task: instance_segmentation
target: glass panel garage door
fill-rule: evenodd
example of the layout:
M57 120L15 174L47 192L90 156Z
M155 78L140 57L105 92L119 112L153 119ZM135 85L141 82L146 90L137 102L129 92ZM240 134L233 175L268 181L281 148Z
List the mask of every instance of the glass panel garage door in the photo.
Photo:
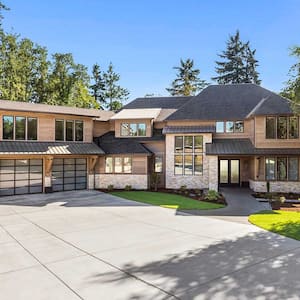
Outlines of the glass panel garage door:
M43 192L43 161L40 159L26 159L24 160L0 160L0 196L13 195L18 194L41 193Z
M52 187L53 191L60 191L77 190L86 189L87 185L87 166L86 159L80 158L70 158L66 159L54 159L52 167Z

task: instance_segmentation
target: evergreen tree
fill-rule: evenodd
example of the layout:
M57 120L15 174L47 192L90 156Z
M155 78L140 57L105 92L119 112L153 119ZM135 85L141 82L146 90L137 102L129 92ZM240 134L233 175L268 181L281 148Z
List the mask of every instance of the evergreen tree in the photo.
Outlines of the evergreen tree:
M181 58L179 67L174 67L174 69L178 71L176 75L177 78L171 83L171 87L165 89L173 96L177 95L182 96L189 96L194 95L198 92L205 88L208 84L203 80L199 79L200 70L194 68L194 62L192 59L182 60Z
M2 12L6 10L6 11L9 10L10 10L1 0L0 2L0 28L2 25L3 16Z
M290 55L295 57L298 61L290 68L289 73L290 79L285 83L286 85L284 89L282 90L281 95L289 99L293 102L293 108L296 113L300 113L300 46L296 46L291 49L291 51Z
M251 50L249 40L246 44L241 41L239 31L237 31L235 35L230 37L226 44L226 50L222 52L219 56L223 61L216 61L216 73L220 75L213 78L211 78L221 84L251 83L260 84L259 75L256 69L258 66L258 62L255 58L255 54L256 50Z
M92 95L97 103L99 103L100 108L104 109L103 108L105 107L105 94L104 96L105 90L105 82L99 65L98 64L94 64L92 70L92 77L94 84L90 86L90 87L92 94Z
M105 82L104 96L106 108L110 110L117 110L121 108L122 106L122 102L128 99L129 93L129 92L126 88L122 88L118 83L120 79L120 75L114 71L114 68L111 62L108 67L108 70L103 74L104 84Z

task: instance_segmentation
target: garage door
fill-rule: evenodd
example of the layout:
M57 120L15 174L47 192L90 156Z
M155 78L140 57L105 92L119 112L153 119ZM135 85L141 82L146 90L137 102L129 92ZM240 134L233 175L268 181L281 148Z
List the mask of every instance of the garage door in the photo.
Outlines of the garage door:
M58 191L77 190L86 189L87 185L87 164L86 159L80 158L70 158L66 159L54 159L52 167L52 191Z
M5 160L1 159L0 162L0 195L2 196L20 194L39 193L43 193L43 161L40 159L11 160Z

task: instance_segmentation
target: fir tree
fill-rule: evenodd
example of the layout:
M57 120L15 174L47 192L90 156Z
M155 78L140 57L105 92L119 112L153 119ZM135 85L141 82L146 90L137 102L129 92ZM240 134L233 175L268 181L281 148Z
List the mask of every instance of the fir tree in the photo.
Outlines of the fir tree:
M174 69L178 71L176 75L177 78L171 83L171 87L165 89L173 96L177 95L182 96L189 96L194 95L198 92L205 88L208 84L203 80L199 79L200 70L194 68L194 62L192 59L182 60L181 58L179 67L174 67Z
M259 75L256 69L258 65L258 62L255 58L255 54L256 50L251 50L249 41L245 43L241 42L239 31L237 31L235 35L230 37L226 44L226 50L218 55L222 60L220 61L216 61L216 73L220 75L211 79L216 81L220 84L252 83L260 84Z
M105 105L105 82L100 67L97 63L93 65L92 72L92 77L94 84L90 86L90 87L92 94L92 95L97 103L99 103L101 109L102 108L103 109Z

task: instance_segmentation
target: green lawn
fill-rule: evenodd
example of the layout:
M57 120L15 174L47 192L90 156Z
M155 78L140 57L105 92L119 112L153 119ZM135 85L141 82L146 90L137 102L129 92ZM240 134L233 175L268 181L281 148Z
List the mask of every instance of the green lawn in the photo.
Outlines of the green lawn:
M127 199L150 204L163 207L168 208L183 210L198 210L215 209L224 207L224 205L211 203L200 201L194 200L180 195L174 194L156 192L138 191L122 191L118 192L111 192L111 194L119 197Z
M250 215L249 220L251 223L267 230L295 239L300 240L300 212L293 212L283 211L277 210L279 211L263 211Z

